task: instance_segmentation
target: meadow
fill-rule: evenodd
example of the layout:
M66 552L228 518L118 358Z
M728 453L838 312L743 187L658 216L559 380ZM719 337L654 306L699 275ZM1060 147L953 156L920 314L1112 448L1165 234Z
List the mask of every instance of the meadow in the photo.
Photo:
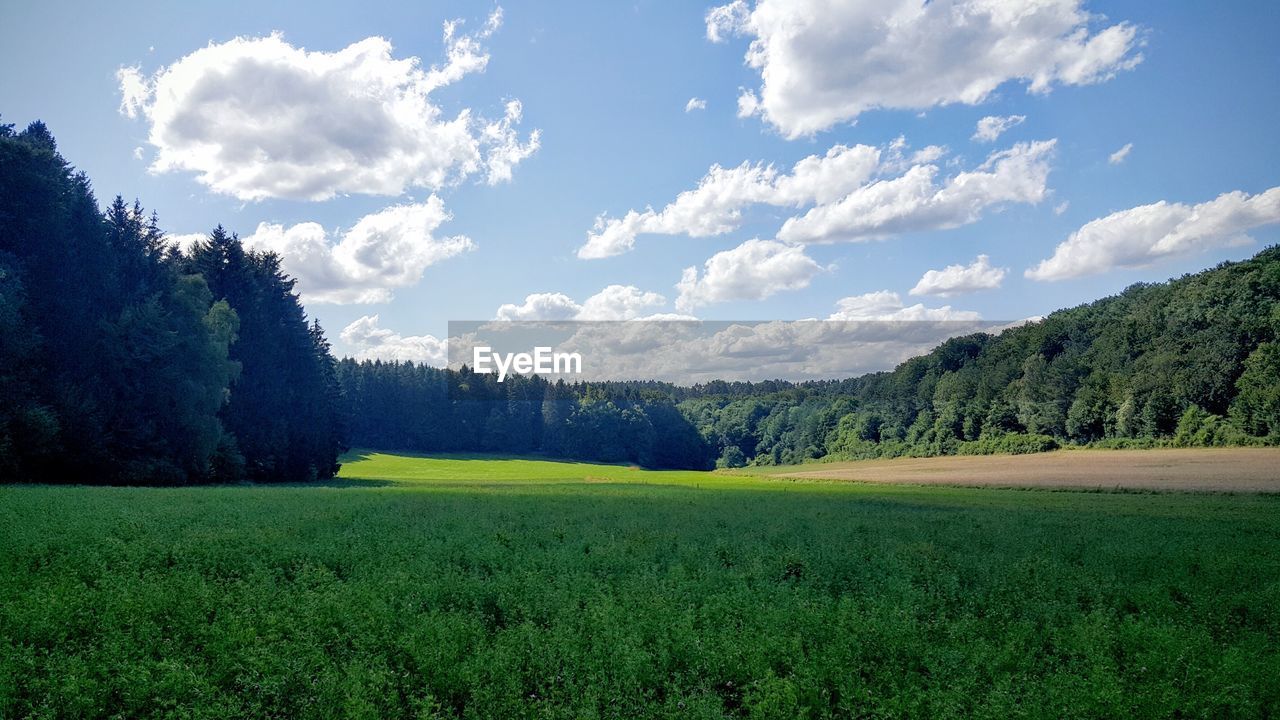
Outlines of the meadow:
M718 473L646 471L618 466L489 457L423 458L370 453L349 454L338 479L317 485L162 488L0 486L0 718L113 717L615 718L1268 717L1280 709L1280 495L1080 492L803 481Z

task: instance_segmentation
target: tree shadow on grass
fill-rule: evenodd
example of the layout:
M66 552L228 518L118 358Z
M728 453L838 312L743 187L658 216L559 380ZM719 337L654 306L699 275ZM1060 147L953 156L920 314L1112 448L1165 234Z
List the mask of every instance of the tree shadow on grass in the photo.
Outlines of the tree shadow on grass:
M335 488L339 489L391 487L404 484L390 480L374 478L334 477L315 481L283 483L257 483L244 485L244 487L263 488Z

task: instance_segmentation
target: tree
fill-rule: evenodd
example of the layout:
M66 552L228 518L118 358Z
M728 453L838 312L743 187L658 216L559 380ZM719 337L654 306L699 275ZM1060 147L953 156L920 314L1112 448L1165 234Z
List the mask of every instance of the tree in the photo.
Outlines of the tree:
M1244 371L1236 382L1238 394L1231 408L1231 417L1246 433L1258 437L1268 437L1280 439L1280 363L1280 342L1267 342L1259 345L1248 357L1244 364Z

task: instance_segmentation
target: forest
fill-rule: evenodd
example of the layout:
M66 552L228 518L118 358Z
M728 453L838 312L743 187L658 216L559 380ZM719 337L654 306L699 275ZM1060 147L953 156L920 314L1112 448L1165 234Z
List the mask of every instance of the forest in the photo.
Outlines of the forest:
M837 381L714 382L687 387L655 382L567 383L517 375L499 384L494 376L398 362L335 360L321 326L308 318L277 254L251 251L221 226L184 253L165 239L158 216L118 196L102 212L88 178L63 159L49 130L37 121L22 131L0 124L0 476L7 481L155 484L306 481L335 475L340 455L350 447L426 452L529 454L667 468L703 469L874 457L1035 452L1070 445L1117 447L1280 444L1280 248L1166 283L1133 285L1122 293L1001 332L956 337L890 371Z
M332 356L320 326L307 319L276 254L247 252L237 237L218 228L186 254L167 243L156 215L117 196L102 213L87 177L66 163L46 125L37 121L21 132L0 124L0 412L0 476L9 481L150 484L304 481L334 475L344 443L342 408Z

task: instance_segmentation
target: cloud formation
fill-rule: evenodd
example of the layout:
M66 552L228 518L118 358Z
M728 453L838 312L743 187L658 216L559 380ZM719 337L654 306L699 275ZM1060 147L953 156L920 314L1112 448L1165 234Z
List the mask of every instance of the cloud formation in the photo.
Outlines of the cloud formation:
M679 293L675 305L679 312L690 312L699 305L735 300L761 300L779 292L807 287L813 278L826 269L804 253L804 247L769 240L751 239L732 249L716 253L705 262L702 273L695 267L686 267L677 286Z
M1108 159L1109 164L1114 165L1122 164L1126 160L1133 148L1133 143L1128 143L1110 155Z
M685 107L685 112L688 113L697 110L705 110L707 106L706 100L697 97L693 97L688 100Z
M1008 271L1006 268L996 268L991 266L987 255L979 254L972 264L966 265L956 264L948 266L941 270L928 270L909 292L910 296L927 295L946 297L999 288Z
M1007 150L995 153L976 169L959 173L938 182L939 167L931 164L914 165L899 177L876 181L859 188L837 202L816 206L804 214L787 220L778 233L778 240L799 243L823 243L877 239L900 233L954 228L976 222L988 208L1009 203L1038 203L1046 197L1048 174L1056 140L1020 143Z
M1011 115L1009 116L988 116L981 118L978 122L974 133L971 139L978 142L990 143L996 140L1007 130L1024 122L1026 117L1022 115Z
M693 190L684 191L662 209L629 210L621 219L600 215L576 255L583 259L605 258L630 251L641 234L686 235L697 238L721 235L739 228L745 208L755 205L812 209L786 220L776 237L795 244L871 240L902 232L950 228L974 222L990 207L1010 203L1037 203L1046 196L1048 176L1056 140L1023 143L989 156L981 166L938 181L941 170L936 164L946 153L945 147L929 146L908 155L904 138L899 138L882 150L868 145L835 145L823 155L811 155L797 162L789 173L779 172L774 166L747 162L729 169L714 164Z
M1194 205L1161 201L1120 211L1087 223L1056 247L1053 255L1024 273L1032 280L1054 281L1106 272L1118 268L1144 267L1164 259L1196 253L1216 248L1237 246L1254 242L1246 233L1251 229L1280 222L1280 186L1252 195L1239 191L1222 194L1214 200Z
M364 316L346 326L340 333L341 340L355 350L351 356L358 360L408 361L444 368L448 363L447 342L430 335L416 336L404 336L379 326L379 315Z
M1084 10L1083 0L981 0L974 2L959 0L860 0L854 3L825 0L736 0L706 13L706 37L719 43L734 35L750 38L745 63L760 73L760 87L742 91L738 112L743 117L759 115L788 139L812 134L876 108L921 110L948 104L978 105L1006 82L1022 81L1032 93L1045 93L1057 85L1083 85L1101 82L1141 62L1139 28L1125 22L1110 24Z
M521 140L516 129L522 115L519 101L508 102L502 119L485 121L466 108L449 118L430 94L486 67L490 56L480 43L501 25L501 9L475 34L461 34L459 22L445 23L446 62L425 69L416 56L397 60L387 39L372 36L335 52L311 51L289 44L280 34L212 43L147 76L137 67L121 68L117 74L121 95L120 111L131 118L142 117L149 125L148 143L156 150L151 172L191 172L213 191L249 201L271 198L323 200L342 194L398 195L413 187L436 189L478 173L490 184L510 180L512 168L539 148L538 130Z
M937 308L929 308L922 304L906 306L897 292L883 290L859 295L846 297L837 301L837 310L828 317L829 321L863 322L867 321L882 322L917 321L940 322L965 321L976 321L981 319L979 312L955 310L948 305Z
M428 266L475 248L474 243L464 235L436 237L434 232L451 218L440 199L433 195L424 203L392 206L362 218L349 229L332 239L322 226L313 222L300 223L287 228L280 224L260 223L253 234L243 239L247 248L276 252L281 255L284 270L297 279L299 292L307 302L348 303L373 303L390 301L393 289L417 284Z
M747 162L731 169L713 165L695 189L681 192L674 201L661 210L628 211L621 219L598 216L585 244L576 251L580 259L598 259L620 254L633 248L637 234L685 235L705 237L724 234L738 228L743 210L750 205L801 206L818 202L829 202L859 187L869 179L879 166L880 150L866 145L835 145L822 156L812 155L797 162L789 173L780 173L774 166Z
M565 294L556 292L534 293L527 296L522 304L507 303L500 306L494 316L497 321L555 321L574 320L589 321L638 319L646 316L654 309L666 304L666 298L658 293L643 291L636 287L614 284L587 298L581 305Z

